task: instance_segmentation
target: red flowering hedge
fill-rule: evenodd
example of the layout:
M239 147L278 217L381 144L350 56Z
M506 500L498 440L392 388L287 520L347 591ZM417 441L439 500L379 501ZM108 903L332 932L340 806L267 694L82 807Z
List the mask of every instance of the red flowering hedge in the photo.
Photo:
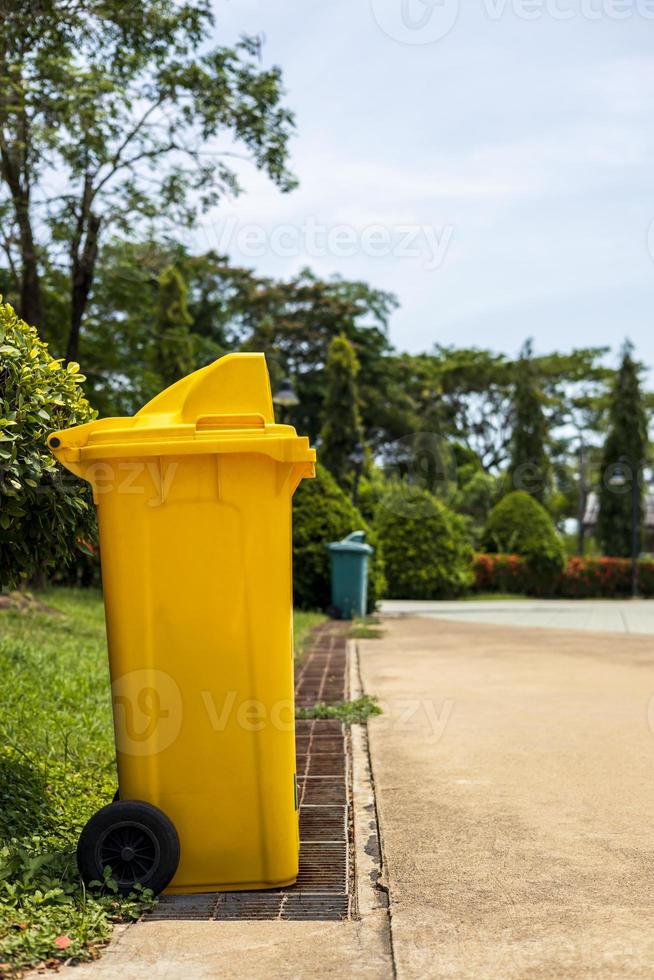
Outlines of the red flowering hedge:
M540 576L537 565L518 555L496 554L476 554L474 562L475 590L481 592L502 592L535 595L546 595L573 598L607 598L631 595L631 561L623 558L593 557L588 558L574 557L568 559L566 567L557 579L553 587L549 571ZM639 565L639 591L642 596L654 596L654 560L640 560Z

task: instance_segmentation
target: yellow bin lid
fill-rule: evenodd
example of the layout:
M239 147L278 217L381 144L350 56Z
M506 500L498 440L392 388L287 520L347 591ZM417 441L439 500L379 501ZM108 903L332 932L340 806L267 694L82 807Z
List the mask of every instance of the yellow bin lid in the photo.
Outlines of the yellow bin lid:
M314 476L316 455L306 437L298 437L294 427L275 423L269 376L263 353L233 353L225 356L175 383L154 398L133 417L99 419L83 425L53 433L48 438L49 449L66 468L84 478L88 463L114 458L219 453L253 453L264 454L280 462L308 464L303 476Z

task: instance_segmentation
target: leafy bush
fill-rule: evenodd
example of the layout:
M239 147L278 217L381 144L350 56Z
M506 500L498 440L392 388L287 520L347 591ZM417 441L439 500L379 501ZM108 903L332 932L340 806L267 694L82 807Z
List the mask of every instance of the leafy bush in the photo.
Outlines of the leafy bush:
M572 598L608 598L630 595L632 586L632 567L630 559L605 557L586 558L580 557L572 557L568 561L560 586L559 595ZM641 560L639 564L639 594L645 597L654 597L654 560Z
M537 571L532 567L527 559L515 554L476 554L474 561L474 587L476 592L489 592L544 595L551 586L551 574L547 573L547 588L539 588Z
M397 484L387 492L380 504L377 517L377 529L383 547L389 597L424 599L455 596L465 591L472 583L472 548L469 542L465 522L427 491L409 484Z
M318 464L316 478L302 481L293 498L293 544L294 600L298 607L306 609L327 608L331 603L330 558L325 544L341 539L354 530L365 530L367 541L375 550L370 563L368 606L371 611L383 592L385 585L383 561L377 537L325 467Z
M573 598L612 598L631 595L631 562L627 559L602 557L571 557L562 572L553 579L549 572L539 574L539 569L522 556L502 554L479 554L474 557L475 591L543 595ZM639 593L645 597L654 597L654 560L641 560L639 564Z
M46 437L54 430L88 422L94 415L79 385L85 379L79 372L79 365L71 362L66 366L51 357L45 344L39 339L36 330L20 320L9 304L0 304L0 589L16 587L24 578L65 565L75 551L77 538L92 536L95 518L88 489L82 482L63 472L46 446Z
M483 546L486 551L523 556L545 588L551 588L556 578L565 566L565 548L547 511L529 494L523 491L515 491L507 495L494 506L490 513L483 535Z

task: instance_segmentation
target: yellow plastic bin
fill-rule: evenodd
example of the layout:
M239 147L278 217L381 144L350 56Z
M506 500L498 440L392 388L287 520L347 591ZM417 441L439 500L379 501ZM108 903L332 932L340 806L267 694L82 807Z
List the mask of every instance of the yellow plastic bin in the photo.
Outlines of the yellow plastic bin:
M155 891L191 892L281 887L297 877L299 844L294 733L291 534L291 496L302 478L315 475L315 451L291 426L275 424L269 378L263 354L230 354L169 387L131 418L102 419L49 436L49 446L62 465L91 483L98 513L120 797L92 817L81 835L77 858L84 878L100 877L107 866L123 892L139 882Z

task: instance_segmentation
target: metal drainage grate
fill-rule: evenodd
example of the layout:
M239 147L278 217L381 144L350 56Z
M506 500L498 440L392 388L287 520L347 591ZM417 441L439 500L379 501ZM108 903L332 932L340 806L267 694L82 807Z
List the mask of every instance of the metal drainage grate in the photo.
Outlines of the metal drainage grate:
M278 919L287 921L348 919L349 915L349 899L347 895L301 895L284 893L234 893L221 895L216 907L213 918L219 920L263 920Z
M333 719L309 719L296 722L297 773L300 808L300 870L296 885L280 891L233 892L195 895L164 896L147 918L153 919L252 920L339 920L350 917L350 867L349 863L351 824L349 817L349 787L346 734L341 723ZM296 703L303 706L343 700L347 695L346 623L326 623L313 632L311 645L296 673Z
M301 807L300 818L300 839L305 843L340 842L345 841L347 832L346 819L347 814L345 806L305 805Z
M345 757L344 752L320 755L311 754L304 756L298 756L297 761L297 769L298 777L303 776L317 777L324 776L328 777L345 776Z
M347 800L347 790L345 779L341 777L308 777L298 782L299 795L302 805L318 805L345 804Z
M219 896L215 894L183 895L165 895L161 897L157 905L148 915L148 919L161 920L204 920L211 919Z

